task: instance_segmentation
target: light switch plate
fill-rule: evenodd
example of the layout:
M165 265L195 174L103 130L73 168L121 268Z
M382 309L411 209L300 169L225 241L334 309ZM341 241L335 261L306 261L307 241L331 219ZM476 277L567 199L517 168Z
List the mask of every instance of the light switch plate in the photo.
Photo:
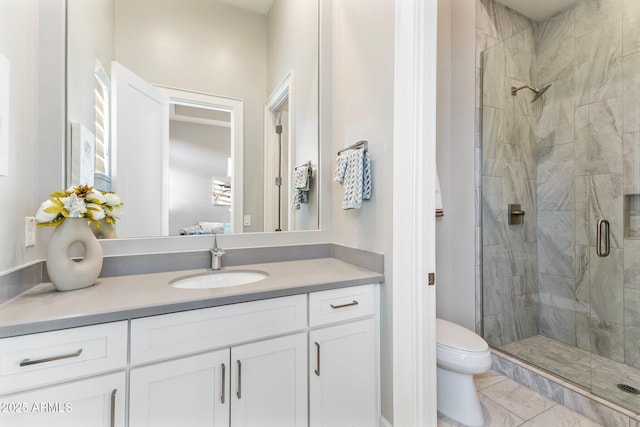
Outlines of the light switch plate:
M246 226L251 226L251 216L249 215L244 215L243 225Z
M35 217L25 217L25 247L31 247L35 245L36 241L36 221Z

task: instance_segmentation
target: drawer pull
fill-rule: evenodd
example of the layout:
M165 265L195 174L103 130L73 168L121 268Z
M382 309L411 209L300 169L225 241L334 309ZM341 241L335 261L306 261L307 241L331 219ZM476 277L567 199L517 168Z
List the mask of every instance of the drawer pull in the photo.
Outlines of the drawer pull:
M221 371L222 381L221 399L221 403L224 404L225 402L225 392L226 386L225 388L226 374L226 370L224 362L221 366L222 373Z
M29 358L25 359L20 362L19 366L27 366L37 364L45 363L64 359L71 358L79 357L84 349L80 348L76 352L62 355L54 356L46 358L31 360Z
M114 389L111 394L111 398L110 417L110 427L115 427L115 415L116 397L117 389Z
M238 369L237 380L238 384L237 385L237 390L236 394L238 399L241 399L241 361L239 360L237 360L237 365Z
M358 301L354 300L350 303L349 303L338 305L330 304L331 308L336 309L344 308L345 307L354 306L359 304Z
M315 368L314 372L316 376L320 376L320 344L317 342L315 342L315 344L317 352L316 369Z

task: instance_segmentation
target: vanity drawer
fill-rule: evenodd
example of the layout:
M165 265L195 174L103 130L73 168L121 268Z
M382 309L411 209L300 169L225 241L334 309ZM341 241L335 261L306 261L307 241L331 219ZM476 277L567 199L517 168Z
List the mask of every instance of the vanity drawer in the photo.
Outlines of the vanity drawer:
M0 339L0 394L33 388L39 386L125 368L127 352L127 321L111 323Z
M315 292L309 295L309 326L311 327L368 316L374 314L374 285L359 286Z
M194 353L211 349L229 346L234 344L305 329L307 316L306 295L291 296L236 304L149 317L131 320L131 352L130 359L132 365Z

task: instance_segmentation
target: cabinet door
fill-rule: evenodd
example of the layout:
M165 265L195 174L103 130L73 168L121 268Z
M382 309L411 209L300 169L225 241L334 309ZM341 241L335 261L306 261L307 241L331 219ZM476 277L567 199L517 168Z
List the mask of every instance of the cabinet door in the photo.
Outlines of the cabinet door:
M35 426L60 427L85 427L89 426L104 427L125 427L125 373L123 372L45 388L4 397L0 397L0 425L4 427L31 427Z
M231 348L232 364L232 383L231 426L236 427L290 427L307 425L306 332L293 335L285 336Z
M310 420L310 427L321 427L375 426L377 409L375 323L373 318L310 331L309 336Z
M229 426L229 349L216 351L132 369L130 375L130 406L129 413L130 427L221 426Z

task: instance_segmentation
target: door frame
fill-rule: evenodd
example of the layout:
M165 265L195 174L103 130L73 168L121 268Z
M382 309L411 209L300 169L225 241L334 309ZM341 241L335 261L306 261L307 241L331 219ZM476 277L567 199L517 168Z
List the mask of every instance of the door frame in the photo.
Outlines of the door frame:
M275 130L278 109L288 101L289 107L289 116L287 130L287 140L283 142L283 146L288 152L288 164L283 168L288 178L285 182L291 183L295 157L295 110L295 72L291 69L284 77L274 90L265 103L264 112L264 180L264 226L265 230L273 231L277 223L277 203L272 196L273 180L277 173L278 165L277 146L278 142ZM287 209L287 230L282 231L293 231L292 228L295 224L291 209ZM289 186L283 189L283 199L287 201L286 206L291 207L291 191Z
M395 43L393 177L393 293L393 426L419 426L436 425L437 418L435 328L435 286L428 286L428 274L435 271L435 196L437 25L437 0L404 0L395 2Z

